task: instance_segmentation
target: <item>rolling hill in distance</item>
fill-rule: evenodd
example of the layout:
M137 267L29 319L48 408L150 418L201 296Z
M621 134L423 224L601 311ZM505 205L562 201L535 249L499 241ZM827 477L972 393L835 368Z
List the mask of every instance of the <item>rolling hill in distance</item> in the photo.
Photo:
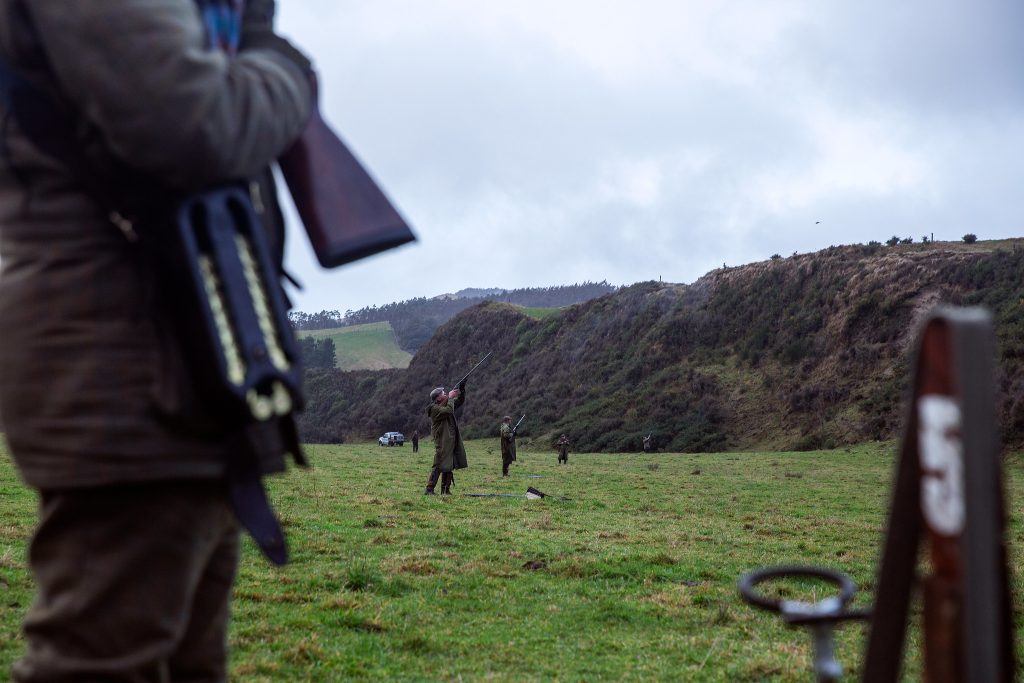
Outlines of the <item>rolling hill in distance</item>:
M399 347L391 324L385 321L314 330L297 331L297 335L300 340L308 338L318 341L330 339L334 346L334 367L344 371L357 370L377 370L407 368L413 355ZM538 319L557 314L560 309L539 307L517 307L527 316Z
M309 331L301 331L297 333L300 339L308 337L318 340L327 338L333 340L335 351L335 367L341 370L377 370L407 367L413 355L398 347L392 326L387 322L377 322Z
M606 282L585 282L571 285L508 290L496 288L469 288L428 298L421 297L380 306L372 306L344 312L323 310L317 313L292 312L289 317L294 328L301 332L327 329L385 321L391 325L398 347L412 354L429 340L440 326L462 311L486 301L498 301L534 309L553 309L583 302L614 291L615 287Z
M636 284L537 319L521 308L498 302L479 303L450 319L413 356L407 368L372 372L311 369L307 374L308 408L299 421L305 442L341 442L367 439L387 430L427 430L425 412L430 388L456 380L489 350L494 355L472 378L461 424L467 437L494 436L501 415L527 413L521 435L542 444L565 432L580 451L637 451L643 435L653 433L658 449L688 452L749 449L814 449L896 437L903 420L902 397L907 386L913 335L924 315L936 304L981 305L993 312L998 334L1000 414L1005 441L1019 447L1024 441L1024 239L995 242L849 246L712 271L690 285L650 282Z

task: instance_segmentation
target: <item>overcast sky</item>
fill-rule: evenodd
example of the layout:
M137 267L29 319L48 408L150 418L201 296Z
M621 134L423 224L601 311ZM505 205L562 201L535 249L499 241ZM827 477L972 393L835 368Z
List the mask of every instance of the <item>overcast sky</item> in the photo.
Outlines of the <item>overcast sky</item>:
M968 231L983 239L1021 235L1024 176L1024 2L928 0L674 1L526 0L502 1L280 0L280 29L309 51L322 75L322 110L383 185L418 233L419 243L340 269L325 272L316 265L297 219L291 220L289 264L307 287L294 300L303 311L354 308L474 286L525 287L608 279L614 285L652 279L689 283L712 268L873 239L934 233L937 239L958 239Z

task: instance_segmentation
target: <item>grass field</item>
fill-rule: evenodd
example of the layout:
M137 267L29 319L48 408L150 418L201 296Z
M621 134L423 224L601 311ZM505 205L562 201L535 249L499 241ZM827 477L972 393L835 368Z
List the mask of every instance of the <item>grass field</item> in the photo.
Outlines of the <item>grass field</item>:
M556 314L562 310L561 308L553 307L531 307L521 306L520 309L528 316L535 319L541 319L549 317Z
M290 534L294 562L280 571L263 563L248 540L236 590L231 636L233 681L329 681L363 677L408 680L809 680L809 637L739 603L734 583L741 571L771 562L819 563L847 570L870 597L892 466L891 448L875 444L829 452L620 455L571 454L569 466L557 467L554 453L522 450L509 479L501 480L495 439L468 444L470 468L457 474L456 496L423 497L421 488L431 459L427 451L359 445L309 447L316 469L275 479L271 491ZM33 523L35 496L18 484L8 459L0 456L0 670L5 672L23 645L16 631L31 594L24 549ZM1024 534L1018 509L1024 497L1024 460L1015 455L1008 463L1014 573L1018 578ZM859 625L843 629L838 648L843 663L856 669L863 633ZM528 485L572 500L466 497L466 492L524 492ZM812 585L779 586L790 597L822 593ZM920 671L918 657L911 656L910 672Z
M336 352L336 365L339 369L346 370L404 368L408 366L412 356L397 345L392 327L389 322L377 322L330 329L300 332L299 335L317 338L329 337L334 341Z

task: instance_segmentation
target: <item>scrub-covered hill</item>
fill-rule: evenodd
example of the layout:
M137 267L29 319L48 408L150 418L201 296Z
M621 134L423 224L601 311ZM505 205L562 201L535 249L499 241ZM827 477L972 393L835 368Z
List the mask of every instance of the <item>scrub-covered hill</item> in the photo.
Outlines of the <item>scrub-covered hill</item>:
M909 344L921 315L938 303L986 306L995 313L999 338L1001 413L1006 438L1019 446L1024 435L1024 239L994 243L832 247L824 251L714 271L691 285L640 283L538 320L509 305L487 302L451 319L418 351L407 369L375 372L310 371L307 384L311 402L301 424L307 441L343 441L369 437L389 429L424 431L427 395L432 387L455 380L488 350L495 354L472 379L461 425L469 437L494 435L501 415L527 413L523 437L550 440L565 432L579 450L638 451L643 434L653 433L657 449L679 451L702 451L743 448L817 448L896 436L902 417L900 402L907 377Z

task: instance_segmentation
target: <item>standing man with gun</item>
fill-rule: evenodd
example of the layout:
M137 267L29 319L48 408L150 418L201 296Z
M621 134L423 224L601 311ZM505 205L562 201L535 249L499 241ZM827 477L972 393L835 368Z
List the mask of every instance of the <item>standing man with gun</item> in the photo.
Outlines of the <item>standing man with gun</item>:
M558 455L557 464L568 463L568 452L570 447L570 443L566 435L562 434L556 445Z
M450 495L454 477L454 470L464 468L468 466L465 450L456 418L456 410L460 408L465 400L465 379L457 387L446 393L443 387L435 388L430 394L431 403L428 407L427 414L431 421L431 434L435 449L435 454L424 495L433 495L439 476L442 482L442 495Z
M434 444L435 454L424 495L433 495L439 478L442 482L442 495L449 495L454 481L454 470L468 467L466 453L457 421L457 413L465 401L466 380L491 356L489 351L470 371L455 384L455 388L446 393L444 387L436 387L430 394L430 403L426 411L431 423L431 437Z
M500 446L502 461L502 477L508 477L510 464L516 460L515 443L515 439L511 424L511 417L506 415L503 420L499 430L500 440Z
M502 476L507 477L510 464L516 460L516 432L526 415L523 415L514 427L511 424L511 416L505 416L499 430L502 459Z
M12 454L24 481L40 491L40 520L28 553L38 596L23 623L27 652L12 670L15 682L225 680L229 599L239 557L238 522L247 528L271 562L287 560L283 536L262 489L261 476L284 469L286 453L303 463L291 414L301 403L296 348L285 318L281 283L284 236L270 165L278 158L322 263L339 264L411 239L409 229L316 112L315 81L308 58L274 32L274 0L0 0L0 322L6 334L0 348L0 410Z

